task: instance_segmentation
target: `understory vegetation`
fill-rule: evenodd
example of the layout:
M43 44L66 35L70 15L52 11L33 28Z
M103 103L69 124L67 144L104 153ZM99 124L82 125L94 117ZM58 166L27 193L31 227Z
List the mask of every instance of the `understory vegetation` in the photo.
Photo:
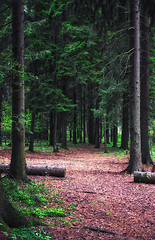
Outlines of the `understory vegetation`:
M70 214L71 214L71 209L65 209L63 205L62 206L63 201L59 199L56 193L54 193L52 189L49 190L46 186L43 181L36 182L32 181L29 183L25 183L22 181L18 182L7 178L2 179L2 183L6 193L6 195L10 202L15 208L20 210L20 212L28 218L29 223L29 227L15 228L11 229L9 233L5 232L6 235L9 235L13 239L25 239L30 240L34 239L38 240L43 239L47 240L52 238L48 236L44 236L44 231L42 227L38 230L34 229L36 225L43 226L50 224L56 224L60 222L66 223L64 218Z

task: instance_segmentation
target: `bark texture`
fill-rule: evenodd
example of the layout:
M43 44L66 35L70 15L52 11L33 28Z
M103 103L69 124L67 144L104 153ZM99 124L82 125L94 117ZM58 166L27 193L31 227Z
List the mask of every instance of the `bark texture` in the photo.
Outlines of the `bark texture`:
M135 171L134 174L134 182L135 182L150 183L155 184L155 173L153 172L141 172Z
M2 89L0 87L0 147L2 144L2 132L1 127L2 113L2 92L1 94Z
M77 144L77 105L76 107L77 101L77 91L75 86L74 88L74 93L73 100L75 105L74 109L73 122L73 143L76 144Z
M35 165L27 165L26 170L26 174L29 175L48 175L58 177L65 177L66 171L66 169L62 167L43 166ZM9 164L0 164L0 171L3 172L7 173L9 170Z
M128 149L129 133L129 96L128 92L124 92L123 95L123 102L122 117L122 133L121 144L121 148L125 150Z
M89 98L88 107L88 140L89 144L95 144L95 122L94 115L92 110L94 107L93 101L94 97L94 84L90 81L92 80L88 81L88 100Z
M65 149L67 149L67 112L63 112L62 115L62 142L61 147Z
M86 143L86 97L85 94L86 96L85 91L85 87L84 85L83 96L83 143Z
M34 133L35 123L36 109L33 109L32 112L31 121L31 125L30 140L29 151L34 152Z
M114 126L113 129L112 133L113 131L113 147L117 147L117 140L118 136L117 138L118 132L117 126Z
M53 138L53 152L58 152L57 139L57 125L58 121L57 120L58 116L57 109L55 109L54 112L54 131L53 135L54 133Z
M12 3L12 39L13 53L14 67L13 71L12 92L12 152L10 168L10 175L17 179L22 179L26 178L25 163L25 134L24 117L25 109L24 86L24 31L24 0L13 0Z
M53 138L54 134L54 117L53 110L51 110L49 116L50 114L50 140L49 145L52 146L53 144L53 140L54 136Z
M131 15L130 17L131 19L130 45L132 51L133 49L133 53L131 56L131 61L130 92L130 156L129 165L126 170L128 173L132 173L135 171L142 171L141 150L141 144L140 123L140 9L139 4L140 4L139 0L134 0L134 1L130 3Z
M143 1L142 4L141 24L142 33L141 40L141 90L141 142L142 160L143 164L144 164L148 165L153 163L150 155L149 146L149 136L148 132L149 118L149 11L148 4Z

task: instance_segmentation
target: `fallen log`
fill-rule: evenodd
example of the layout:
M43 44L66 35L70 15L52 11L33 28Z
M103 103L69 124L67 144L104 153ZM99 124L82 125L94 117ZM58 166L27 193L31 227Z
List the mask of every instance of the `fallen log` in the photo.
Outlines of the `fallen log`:
M65 177L66 171L66 169L62 167L45 166L41 165L42 166L38 165L27 165L26 168L26 174L29 175L41 175L45 176L46 175L58 177ZM8 164L0 164L0 172L3 173L7 173L9 170L10 165Z
M150 183L154 184L155 182L155 173L153 172L143 172L135 171L134 174L134 182L135 182L139 183L137 182L146 183Z

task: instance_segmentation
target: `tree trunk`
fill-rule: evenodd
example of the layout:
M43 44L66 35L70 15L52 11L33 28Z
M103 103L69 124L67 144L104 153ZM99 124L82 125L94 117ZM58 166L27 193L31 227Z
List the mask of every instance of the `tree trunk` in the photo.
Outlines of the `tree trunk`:
M2 144L2 131L1 127L2 119L2 94L0 91L0 147ZM1 92L1 88L0 90Z
M117 147L117 135L118 133L117 126L114 126L113 129L112 133L113 131L113 147Z
M25 108L24 85L24 29L24 0L12 0L12 38L13 54L14 66L12 86L12 152L10 170L10 175L16 179L26 179L26 171L25 164L26 166L25 157L25 131L24 120Z
M83 101L83 143L86 143L86 101L85 97L86 99L85 94L85 88L84 86L83 96L84 100Z
M93 83L89 82L88 83L88 96L89 100L88 105L88 140L89 144L95 144L95 139L94 128L95 130L94 125L94 115L92 109L94 108L93 99L93 87L94 89Z
M109 138L109 124L107 120L107 117L106 120L106 140L108 145L110 143Z
M107 126L106 121L104 120L104 152L107 153L107 127L106 126ZM105 118L106 119L106 118Z
M72 127L70 122L69 126L70 138L70 143L72 140Z
M54 129L53 144L53 152L58 152L57 139L57 109L55 109L54 114Z
M141 23L142 29L141 27L142 32L141 39L141 85L141 133L141 145L142 159L142 163L148 165L153 163L150 155L149 146L149 136L148 132L149 118L149 15L148 6L147 2L146 5L143 0L142 2L142 6Z
M96 118L95 131L95 148L100 148L100 137L99 130L99 126L100 120L99 122L99 117Z
M149 183L155 184L155 173L153 172L142 172L134 171L134 182Z
M79 142L82 143L83 128L83 98L82 100L83 96L83 90L82 86L80 86L81 88L80 87L81 92L81 96L80 107L80 138Z
M76 144L77 144L77 106L76 106L74 108L73 125L74 123L73 128L73 143ZM74 87L74 104L76 105L77 102L77 98L76 100L77 96L76 91L76 87Z
M62 117L63 119L63 113L61 112L57 112L57 141L58 143L62 143L62 128L63 122L62 124L63 121Z
M113 128L111 128L110 131L110 137L112 143L113 141Z
M31 125L30 140L29 151L34 152L34 134L35 120L36 110L34 109L32 110Z
M53 110L51 110L50 113L50 143L49 143L51 147L53 144L54 130L54 117Z
M35 165L27 165L26 167L26 171L27 175L47 175L59 177L65 177L66 171L66 169L62 167L45 166ZM0 171L3 172L7 173L9 169L9 164L0 164Z
M95 120L95 148L100 148L100 120L98 115ZM95 97L97 98L96 101L96 110L100 109L99 108L99 96ZM96 91L97 96L98 94L98 92Z
M129 99L128 92L124 92L123 95L123 103L122 118L122 131L121 144L121 148L125 150L129 148L128 146L129 136Z
M135 171L142 171L141 150L141 144L140 123L140 13L139 0L134 0L134 1L130 3L131 15L131 37L130 41L131 49L135 49L133 51L133 55L131 58L131 64L132 70L131 68L130 85L130 157L129 164L126 170L127 172L131 174Z
M62 142L61 147L65 149L67 149L67 112L63 112L62 115L62 122L61 120L62 126Z

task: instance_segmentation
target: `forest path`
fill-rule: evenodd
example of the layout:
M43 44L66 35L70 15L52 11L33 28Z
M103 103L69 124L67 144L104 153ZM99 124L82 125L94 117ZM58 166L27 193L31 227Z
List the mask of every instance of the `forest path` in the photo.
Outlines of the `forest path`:
M59 194L59 198L63 199L64 205L70 207L75 208L70 216L65 218L65 220L72 220L72 225L68 226L63 224L56 226L48 226L46 231L57 240L65 240L69 239L78 240L83 239L87 240L110 239L122 239L131 240L136 239L143 240L149 240L154 239L154 221L153 217L155 216L154 205L154 185L150 184L139 184L133 182L133 176L127 175L121 175L120 172L125 169L128 163L128 156L126 155L122 157L111 154L105 154L102 145L100 149L94 149L93 146L78 145L71 147L67 150L60 149L60 152L56 155L52 153L40 153L40 158L37 153L32 155L32 159L28 156L30 164L36 164L36 159L40 165L41 164L66 167L66 177L64 178L48 177L44 179L47 186ZM72 219L79 219L76 221Z
M100 149L95 149L93 146L80 144L75 146L70 146L68 150L60 149L59 153L55 154L53 152L41 151L37 151L34 153L26 152L26 159L28 164L49 165L64 167L66 168L66 174L65 178L35 176L31 176L31 178L38 181L43 180L47 186L59 194L58 198L63 200L63 205L67 210L72 208L72 215L65 217L65 221L72 221L71 225L64 224L60 222L55 225L51 225L43 227L46 232L52 239L61 240L83 240L81 239L87 240L112 239L116 240L120 239L131 240L150 240L155 239L154 216L155 216L154 193L155 188L153 184L141 184L133 182L133 176L120 174L120 172L126 168L128 164L128 155L105 154L102 144ZM4 151L3 153L1 150L2 161L5 163L9 163L10 155L10 151ZM53 224L53 220L51 220L51 224Z

